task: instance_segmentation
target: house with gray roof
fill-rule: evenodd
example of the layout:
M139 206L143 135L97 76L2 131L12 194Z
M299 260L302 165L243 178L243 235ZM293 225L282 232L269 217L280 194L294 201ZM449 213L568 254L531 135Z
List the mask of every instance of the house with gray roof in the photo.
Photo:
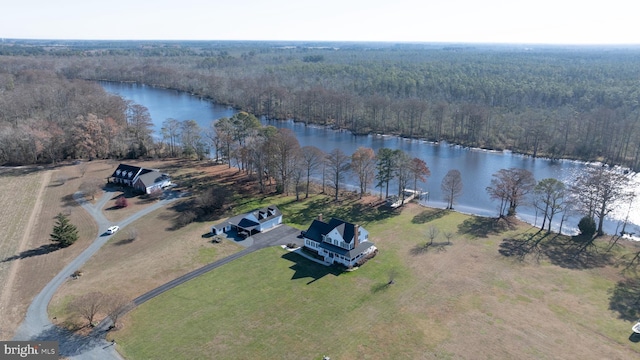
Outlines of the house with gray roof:
M217 235L234 230L241 236L247 237L259 232L264 232L282 223L282 214L278 208L274 205L269 205L269 206L251 211L247 213L235 216L219 224L213 225L211 228L212 235Z
M120 164L108 179L108 182L131 187L147 194L149 194L157 189L161 189L171 184L170 178L168 174L162 173L158 170L145 168L126 164Z
M342 220L333 218L327 223L322 221L322 215L312 222L307 231L303 232L304 244L305 249L314 253L323 258L325 262L332 264L337 263L349 267L355 266L360 260L378 250L373 243L369 241L369 234L367 230L359 225L350 223Z

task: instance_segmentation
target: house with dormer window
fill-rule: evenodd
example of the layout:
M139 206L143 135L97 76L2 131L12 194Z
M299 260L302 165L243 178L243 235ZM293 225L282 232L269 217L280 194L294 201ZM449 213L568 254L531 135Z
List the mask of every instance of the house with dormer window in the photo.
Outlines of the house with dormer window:
M171 184L170 178L167 174L161 173L157 170L144 168L136 166L124 164L120 164L108 179L108 183L113 183L131 187L147 194L149 194L157 189L161 189Z
M373 243L369 241L369 234L367 230L359 225L350 223L342 220L333 218L326 224L322 219L322 214L317 219L312 222L307 231L303 232L304 244L305 249L314 253L323 258L325 262L332 264L337 263L349 267L355 266L360 260L378 250Z
M274 204L266 207L233 217L219 224L213 225L211 228L211 235L217 235L234 230L242 237L247 237L259 232L264 232L282 223L282 213Z

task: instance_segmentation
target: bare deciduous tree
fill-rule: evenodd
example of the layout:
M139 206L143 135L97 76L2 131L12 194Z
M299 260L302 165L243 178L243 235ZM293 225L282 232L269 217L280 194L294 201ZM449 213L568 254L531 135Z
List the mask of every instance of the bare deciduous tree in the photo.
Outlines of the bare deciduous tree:
M461 174L459 170L454 169L448 171L448 172L443 179L441 185L441 189L443 193L444 199L447 203L447 209L453 209L453 205L455 201L455 199L461 195L463 190L463 185L461 177Z
M446 231L444 232L443 233L443 237L444 235L447 240L447 245L449 245L451 244L451 240L454 234L450 231Z
M509 169L502 169L492 175L491 185L485 188L492 199L500 200L499 212L499 216L515 216L517 207L533 189L536 183L532 173L525 169L511 168Z
M298 164L299 154L301 150L299 142L291 130L287 129L278 129L278 132L274 139L274 142L270 148L273 150L273 165L275 166L278 179L277 188L279 193L284 193L287 195L290 188L290 184L293 171Z
M630 179L624 174L602 167L591 167L584 172L577 179L572 191L575 198L575 202L581 205L587 216L592 218L596 217L600 220L598 221L597 236L603 236L603 221L606 216L616 209L618 203L622 203L631 199L633 195L629 190Z
M79 314L80 316L88 321L89 326L94 326L95 316L100 312L106 309L108 302L104 294L100 292L91 292L80 296L71 301L68 306L70 311Z
M409 170L412 178L413 178L413 189L418 191L418 187L417 182L419 181L426 182L427 178L431 176L430 170L425 161L421 159L416 157L411 160L410 166Z
M542 211L543 219L541 229L544 229L546 221L548 220L548 227L547 232L550 232L553 218L565 209L565 184L557 179L551 178L546 178L537 183L534 189L535 198L534 205L537 209Z
M375 151L370 148L360 147L352 154L351 161L351 170L357 177L360 190L360 198L366 193L368 185L373 181L375 174Z
M105 309L107 314L110 318L113 323L113 327L116 327L119 319L124 313L127 306L132 303L122 294L117 294L110 294L105 296L106 303L106 307Z
M103 184L102 179L92 178L85 181L80 185L79 190L86 196L90 196L93 201L96 195L102 190Z
M321 167L324 161L326 155L323 151L318 148L314 146L306 146L302 148L302 163L306 172L306 183L305 198L308 198L309 194L310 179Z
M436 239L439 233L439 231L437 227L431 226L427 231L427 238L429 239L429 243L426 245L429 246L433 245L434 240Z
M332 184L335 191L335 201L338 201L340 184L343 182L346 175L350 168L350 157L345 154L342 150L336 148L329 153L327 157L327 171L329 175L329 182Z

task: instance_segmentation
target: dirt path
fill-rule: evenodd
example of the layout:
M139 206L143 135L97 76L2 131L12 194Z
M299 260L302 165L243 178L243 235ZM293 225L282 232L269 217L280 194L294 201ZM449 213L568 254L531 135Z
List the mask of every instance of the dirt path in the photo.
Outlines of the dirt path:
M43 176L31 214L27 223L22 237L19 243L17 253L21 253L27 249L27 246L37 218L42 208L44 190L50 181L52 171L46 171ZM2 291L0 297L0 309L3 309L10 304L13 286L19 267L21 263L20 260L16 260L10 266L6 280L2 288Z

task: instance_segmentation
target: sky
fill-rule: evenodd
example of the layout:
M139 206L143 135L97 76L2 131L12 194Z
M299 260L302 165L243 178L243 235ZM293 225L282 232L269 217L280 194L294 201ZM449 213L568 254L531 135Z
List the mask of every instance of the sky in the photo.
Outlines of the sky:
M352 41L545 44L640 44L640 28L637 18L640 3L632 0L401 0L203 0L0 0L0 38L39 39L148 40L273 40Z

